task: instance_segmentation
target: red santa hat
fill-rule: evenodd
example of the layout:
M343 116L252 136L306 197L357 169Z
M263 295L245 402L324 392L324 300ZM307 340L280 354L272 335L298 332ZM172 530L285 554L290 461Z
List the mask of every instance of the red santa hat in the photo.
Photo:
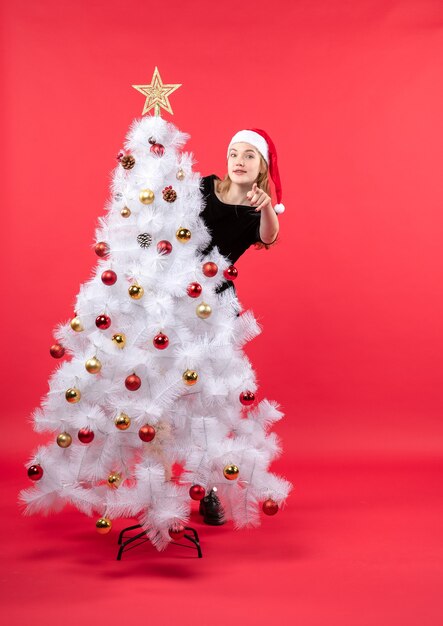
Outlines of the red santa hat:
M277 199L277 203L274 207L275 213L283 213L285 209L284 205L281 203L282 191L277 161L277 155L274 143L267 133L260 129L246 129L238 131L231 140L228 147L228 156L232 144L239 142L245 142L254 146L262 155L268 165L270 175L274 185Z

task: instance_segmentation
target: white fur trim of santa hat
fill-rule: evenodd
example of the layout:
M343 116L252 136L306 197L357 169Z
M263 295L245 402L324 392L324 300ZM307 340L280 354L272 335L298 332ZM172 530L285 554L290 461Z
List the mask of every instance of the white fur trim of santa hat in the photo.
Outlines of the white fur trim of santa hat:
M267 163L268 163L268 146L266 141L264 137L254 131L250 130L241 130L236 133L231 140L227 152L227 156L229 156L229 152L232 144L240 142L245 142L250 144L257 148L260 152Z

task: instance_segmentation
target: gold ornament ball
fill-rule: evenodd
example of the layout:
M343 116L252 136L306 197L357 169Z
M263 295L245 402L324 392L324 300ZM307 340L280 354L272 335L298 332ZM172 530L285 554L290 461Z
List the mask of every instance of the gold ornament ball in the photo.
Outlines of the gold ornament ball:
M180 227L176 232L176 239L182 243L185 243L191 239L191 232L188 228Z
M63 448L67 448L71 445L72 441L72 438L70 434L66 432L63 432L58 435L56 440L59 447Z
M122 217L125 218L126 218L130 217L131 213L131 211L128 207L124 207L120 212Z
M228 465L224 468L223 473L226 479L231 480L236 480L238 477L239 473L239 469L236 465L232 464Z
M75 388L68 388L70 389L66 390L65 395L66 400L70 403L76 403L80 401L81 397L81 393L79 389Z
M112 527L111 519L107 518L103 517L103 518L98 519L96 523L96 529L99 534L106 534L110 532Z
M115 345L120 349L124 349L126 342L126 336L122 333L117 333L113 335L112 340Z
M124 413L121 413L116 417L114 421L115 425L118 429L123 431L128 429L130 427L131 421L129 417L129 416Z
M100 372L102 365L100 361L97 357L94 356L86 361L85 366L86 369L89 373L94 374Z
M145 189L140 191L139 196L140 202L141 202L146 205L151 204L154 200L154 192L149 189Z
M80 332L84 330L84 328L79 318L78 317L74 317L71 321L70 323L72 330L74 330L76 332Z
M141 299L144 293L144 291L143 287L137 284L134 284L129 287L128 292L131 298L137 300Z
M198 375L196 371L187 369L183 374L182 377L185 383L189 386L195 385L198 380Z
M177 173L176 176L177 179L181 181L184 180L185 176L185 174L184 170L180 168Z
M116 489L120 485L122 478L120 473L118 472L111 472L107 478L107 482L109 486Z
M198 317L202 319L206 319L211 315L212 311L212 309L210 305L204 302L202 302L197 306L196 311Z

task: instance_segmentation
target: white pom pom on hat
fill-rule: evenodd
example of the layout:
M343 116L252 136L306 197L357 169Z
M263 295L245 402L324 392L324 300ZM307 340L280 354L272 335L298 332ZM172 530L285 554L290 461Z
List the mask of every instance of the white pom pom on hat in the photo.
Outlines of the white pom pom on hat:
M274 184L277 199L277 203L274 207L275 213L283 213L286 207L281 203L282 191L277 161L277 155L274 143L267 133L259 128L240 130L234 135L229 144L227 154L229 157L229 151L233 143L242 142L249 143L259 150L268 165L270 174Z

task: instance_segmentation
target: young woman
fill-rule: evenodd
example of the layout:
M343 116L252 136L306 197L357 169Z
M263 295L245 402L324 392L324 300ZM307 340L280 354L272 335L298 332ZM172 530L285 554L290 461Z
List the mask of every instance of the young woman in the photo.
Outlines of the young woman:
M278 239L279 225L277 214L284 211L284 207L281 203L281 188L277 164L277 156L274 144L268 135L260 129L250 129L237 132L230 141L227 153L227 173L222 181L214 174L202 178L201 188L205 201L205 207L201 215L212 236L211 242L202 253L207 255L216 245L221 254L230 260L233 265L253 243L258 248L270 248ZM271 198L269 175L274 183L278 203L273 208ZM218 289L218 293L229 287L235 289L232 281L225 281Z
M221 254L234 264L243 253L254 243L256 247L269 249L277 241L279 230L278 213L284 212L284 207L281 203L281 188L277 164L277 157L274 144L268 135L260 129L248 129L237 132L230 141L227 154L227 174L222 181L214 174L202 178L201 189L206 203L201 215L212 237L210 244L203 251L204 256L217 246ZM200 512L207 524L220 525L224 523L224 512L214 488L200 503ZM273 179L278 203L272 206L269 177ZM216 290L219 293L230 287L236 292L233 282L227 280Z

